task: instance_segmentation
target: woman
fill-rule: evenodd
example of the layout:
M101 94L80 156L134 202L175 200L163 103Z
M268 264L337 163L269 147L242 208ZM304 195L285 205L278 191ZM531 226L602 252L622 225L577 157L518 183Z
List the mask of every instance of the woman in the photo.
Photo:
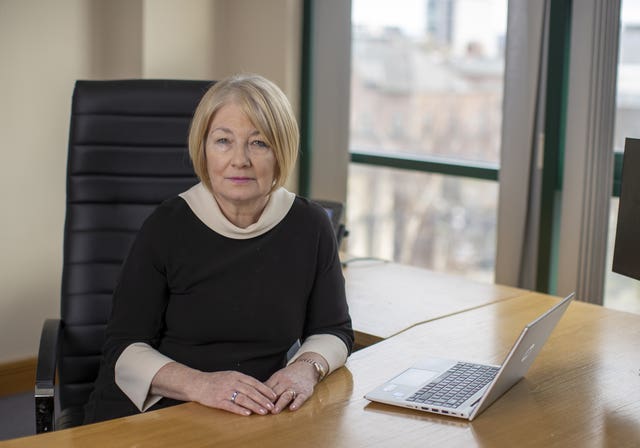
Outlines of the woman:
M273 83L259 76L233 76L215 84L202 99L195 112L189 135L189 152L200 183L160 205L144 223L125 262L114 297L112 314L107 328L101 368L93 392L85 410L85 422L94 422L191 401L243 415L277 413L285 409L296 410L313 394L314 386L327 374L343 365L354 343L335 237L324 209L282 188L295 163L299 138L297 125L287 98ZM287 351L299 340L303 343L288 362Z

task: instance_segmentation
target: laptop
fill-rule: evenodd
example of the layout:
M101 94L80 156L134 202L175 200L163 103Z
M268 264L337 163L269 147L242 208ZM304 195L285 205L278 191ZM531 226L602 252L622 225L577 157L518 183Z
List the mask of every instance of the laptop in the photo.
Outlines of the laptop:
M501 366L487 365L440 358L426 358L365 395L367 400L456 417L472 420L520 380L522 379L574 297L573 292L533 321L526 325Z

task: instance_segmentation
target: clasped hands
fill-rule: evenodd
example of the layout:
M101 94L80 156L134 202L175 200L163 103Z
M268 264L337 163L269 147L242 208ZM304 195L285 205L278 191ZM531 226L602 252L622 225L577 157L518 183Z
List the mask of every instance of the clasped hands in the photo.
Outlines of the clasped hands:
M294 362L275 373L264 383L248 375L234 371L212 372L202 372L198 380L199 386L192 400L207 406L224 410L240 415L248 416L255 413L260 415L277 414L287 407L292 411L299 409L302 405L313 393L314 388L318 381L318 376L313 366L303 362Z

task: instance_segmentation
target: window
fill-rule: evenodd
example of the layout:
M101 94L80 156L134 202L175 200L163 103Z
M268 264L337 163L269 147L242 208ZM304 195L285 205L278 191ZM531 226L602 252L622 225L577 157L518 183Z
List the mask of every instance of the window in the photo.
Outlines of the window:
M372 256L454 273L489 281L493 281L498 186L496 181L499 162L507 7L507 0L352 0L352 50L350 143L351 161L348 180L348 224L351 231L346 251L356 256ZM398 169L410 163L416 171Z
M623 0L621 7L621 19L616 104L616 113L614 139L614 149L617 159L621 158L624 147L624 141L626 137L640 138L640 78L640 0ZM609 230L607 262L607 273L605 281L605 306L630 311L640 312L640 282L612 272L611 270L618 209L618 199L614 197L611 203Z
M424 266L437 271L453 272L482 281L492 282L495 253L495 238L498 183L470 178L388 168L372 167L360 164L351 164L349 176L349 196L359 201L349 201L349 253L372 256L415 266Z

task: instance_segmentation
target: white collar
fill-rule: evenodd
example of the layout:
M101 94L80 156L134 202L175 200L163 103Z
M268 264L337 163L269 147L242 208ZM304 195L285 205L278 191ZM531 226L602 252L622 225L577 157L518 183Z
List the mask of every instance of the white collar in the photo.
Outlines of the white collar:
M211 192L200 182L178 196L184 199L196 216L207 226L217 233L232 239L249 239L263 234L275 227L288 213L295 199L295 194L288 191L282 187L271 193L269 200L258 221L244 229L233 224L225 217Z

